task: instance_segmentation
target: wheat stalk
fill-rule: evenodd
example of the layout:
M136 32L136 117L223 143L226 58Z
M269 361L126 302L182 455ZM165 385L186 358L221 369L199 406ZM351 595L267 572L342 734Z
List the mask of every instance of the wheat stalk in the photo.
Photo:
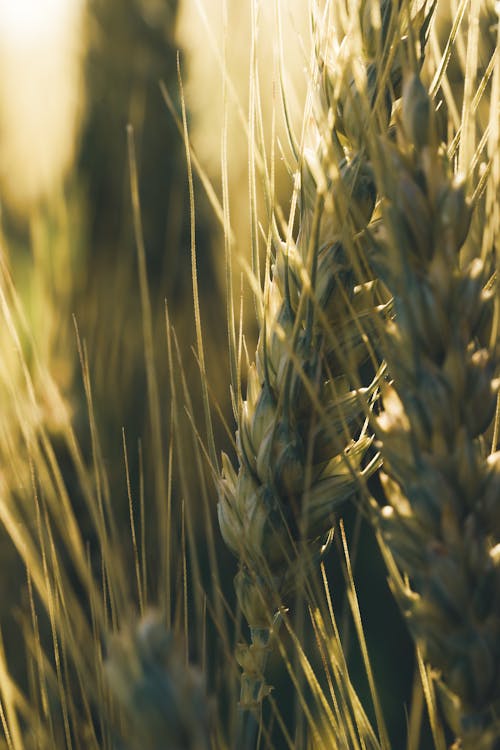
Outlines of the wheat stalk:
M489 455L486 433L495 415L498 357L496 327L491 325L496 285L492 278L496 253L492 245L481 258L479 246L473 259L462 264L460 252L468 234L471 212L463 183L456 178L437 137L433 105L417 74L409 75L405 84L396 144L385 139L377 145L378 182L383 188L381 209L382 223L372 228L380 275L394 296L395 318L386 325L385 353L393 383L385 389L378 427L384 461L383 483L388 503L378 514L381 532L399 567L410 578L407 585L392 569L392 584L422 655L435 670L450 723L461 742L460 747L492 750L500 741L498 710L500 706L500 530L498 514L499 454Z

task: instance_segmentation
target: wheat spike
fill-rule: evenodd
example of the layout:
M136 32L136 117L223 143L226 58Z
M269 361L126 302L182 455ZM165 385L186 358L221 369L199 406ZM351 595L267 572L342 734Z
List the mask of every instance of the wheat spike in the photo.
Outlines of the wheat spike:
M166 630L158 612L149 612L139 621L115 634L110 638L105 669L111 691L123 709L127 724L127 747L160 750L166 747L176 750L207 750L210 746L210 709L202 673L184 662L183 649L179 649L173 634Z
M220 526L226 542L241 564L235 583L240 605L252 633L252 646L239 649L238 658L243 670L241 707L256 708L270 689L263 675L272 637L270 633L296 584L298 569L320 556L337 507L359 489L360 481L378 468L378 458L368 452L372 443L364 419L378 388L377 359L360 374L360 366L369 360L367 326L374 313L376 296L370 273L360 268L358 240L370 219L376 199L372 170L361 145L367 117L374 133L387 130L391 111L391 92L400 84L400 64L391 52L389 32L400 40L402 23L392 2L361 5L359 17L349 19L350 30L358 33L358 53L335 38L332 5L317 21L318 34L313 74L313 108L306 127L306 143L300 168L299 230L296 241L277 242L275 258L265 287L263 321L254 363L249 366L246 399L241 401L237 435L239 467L237 471L224 455L218 507ZM414 23L421 26L425 16L419 16Z
M461 263L460 250L468 234L471 212L462 181L456 178L436 135L433 105L417 74L409 74L405 83L396 143L383 139L378 146L382 222L373 232L380 274L394 298L395 318L386 325L385 353L393 383L386 388L377 427L384 459L383 483L388 503L378 514L382 535L400 568L409 577L409 586L393 574L393 585L412 632L430 665L437 671L440 690L452 728L461 740L460 747L493 750L500 741L500 558L499 453L490 454L485 436L494 416L497 394L498 346L491 329L495 286L489 283L494 269L494 248L484 257Z

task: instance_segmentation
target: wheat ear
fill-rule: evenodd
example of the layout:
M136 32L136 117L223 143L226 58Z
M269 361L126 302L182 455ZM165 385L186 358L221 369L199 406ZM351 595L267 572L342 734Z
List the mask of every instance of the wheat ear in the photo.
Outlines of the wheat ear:
M500 746L500 727L500 453L489 454L484 435L493 418L496 406L498 347L491 325L495 286L490 283L494 262L494 249L462 266L459 252L468 234L471 212L462 183L456 179L435 134L433 105L418 76L411 74L405 84L396 144L384 139L378 149L383 221L375 235L380 274L394 297L395 319L387 325L385 353L393 383L383 394L383 410L377 422L384 460L383 483L388 503L378 515L382 534L400 569L410 578L407 586L393 570L392 582L415 639L436 672L449 719L464 749L491 750Z
M347 19L359 42L356 51L335 38L332 5L321 19L312 80L314 106L306 126L306 147L300 165L299 231L296 241L278 242L270 274L265 283L263 320L255 361L249 366L246 399L242 400L237 419L238 470L234 469L228 457L224 455L218 509L221 531L228 546L239 559L240 568L235 580L238 601L251 630L252 646L241 646L237 656L243 669L240 706L255 710L269 690L264 674L273 628L296 583L298 570L321 553L336 508L357 491L361 478L369 476L379 464L376 456L366 459L371 440L362 424L377 387L377 363L365 369L365 383L359 375L360 364L368 359L370 350L363 322L374 315L373 287L354 259L359 252L356 239L369 222L376 199L372 173L361 146L365 118L372 120L374 131L387 130L391 111L391 87L398 86L399 64L392 54L388 31L397 37L399 20L392 14L396 7L392 2L366 3L360 7L359 17ZM357 81L352 78L352 61L357 67Z
M210 706L206 693L203 675L197 668L186 664L183 649L179 649L173 634L166 629L158 612L150 612L142 617L137 623L113 635L109 641L105 670L112 693L123 710L127 734L127 747L152 750L207 750L211 747L210 736Z

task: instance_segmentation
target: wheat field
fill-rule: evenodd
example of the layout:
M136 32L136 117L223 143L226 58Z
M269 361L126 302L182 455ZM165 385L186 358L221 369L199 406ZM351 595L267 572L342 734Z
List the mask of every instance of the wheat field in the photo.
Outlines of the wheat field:
M0 0L0 544L0 747L12 750L496 750L500 749L500 407L498 255L500 244L500 5L492 0L76 0Z

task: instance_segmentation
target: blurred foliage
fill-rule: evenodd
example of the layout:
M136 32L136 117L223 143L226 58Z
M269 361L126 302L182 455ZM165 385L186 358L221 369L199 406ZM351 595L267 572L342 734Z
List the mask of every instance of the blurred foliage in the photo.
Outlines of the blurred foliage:
M172 36L177 8L175 2L96 0L87 6L79 31L86 39L85 69L85 114L79 129L73 168L58 177L59 185L20 212L2 201L2 256L16 289L8 304L28 313L15 321L21 331L21 345L43 413L38 424L49 430L79 524L98 566L97 539L64 436L64 425L68 413L90 468L92 460L91 430L75 330L76 325L92 387L92 407L97 421L103 469L110 487L115 518L123 541L123 556L133 565L122 434L125 427L132 492L147 494L145 517L152 536L147 548L153 567L161 553L154 523L159 503L165 504L166 486L153 478L159 450L166 465L170 431L165 300L175 327L188 379L196 381L200 374L191 347L195 339L191 283L189 203L184 144L160 94L161 80L179 105L175 47ZM213 382L221 399L229 399L225 379L225 344L224 307L208 243L211 220L197 185L197 268L202 283L200 293L204 323L213 333L206 339ZM20 408L29 414L32 404L24 395L22 366L7 334L2 357L4 375L1 386L5 404L10 404L7 392L17 390L16 403L3 411L0 453L7 466L12 455L20 457L5 475L11 494L23 483L22 493L30 494L29 464L24 457L25 434L17 428ZM132 215L127 125L132 125L138 176L154 349L154 366L159 387L156 418L161 413L159 444L152 446L152 415L148 405L142 303ZM2 616L8 642L17 643L17 626L10 616L25 586L22 572L2 579ZM45 378L51 378L62 394L64 403L53 404ZM16 555L6 537L1 548L13 571L17 565ZM180 524L179 488L174 485L174 527ZM19 677L23 669L21 652L13 659L14 674ZM189 477L193 497L199 490L193 477ZM158 597L154 580L152 598Z
M87 193L88 249L85 283L80 294L77 317L89 346L89 354L96 386L102 399L103 416L109 409L109 419L130 423L125 410L130 410L132 424L140 425L145 404L139 395L145 391L142 319L137 279L137 264L132 218L126 126L132 125L139 180L139 189L155 340L160 343L156 350L159 382L166 383L164 344L164 300L168 301L185 354L194 338L192 306L188 192L183 142L161 96L159 84L162 80L178 103L176 52L172 35L176 12L176 2L131 2L124 0L105 2L93 1L90 6L89 49L87 60L88 111L77 168ZM213 319L224 314L207 240L208 218L200 209L197 234L198 270L202 281L203 313L209 327ZM212 342L215 347L222 345L222 338Z

